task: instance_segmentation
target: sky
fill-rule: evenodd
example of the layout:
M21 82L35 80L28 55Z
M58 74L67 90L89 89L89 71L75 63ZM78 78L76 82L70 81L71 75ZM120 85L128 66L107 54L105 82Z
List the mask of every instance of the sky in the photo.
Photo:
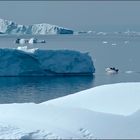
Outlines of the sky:
M101 27L105 28L113 26L122 27L130 27L135 26L139 27L140 23L140 2L136 1L113 1L115 2L105 1L72 1L31 1L0 1L0 18L1 18L14 21L21 24L27 24L27 25L35 23L48 23L57 25L70 28L76 30L92 30L97 27Z

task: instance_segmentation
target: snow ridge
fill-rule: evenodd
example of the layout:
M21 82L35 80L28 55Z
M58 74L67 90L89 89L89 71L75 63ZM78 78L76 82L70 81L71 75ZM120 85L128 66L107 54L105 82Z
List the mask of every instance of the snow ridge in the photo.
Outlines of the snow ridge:
M0 104L0 139L63 139L140 139L140 101L139 103L140 95L140 82L135 82L133 83L122 83L107 85L100 86L86 90L70 95L56 99L52 100L39 104L32 103L16 104L18 103L10 104ZM119 112L121 108L122 112Z

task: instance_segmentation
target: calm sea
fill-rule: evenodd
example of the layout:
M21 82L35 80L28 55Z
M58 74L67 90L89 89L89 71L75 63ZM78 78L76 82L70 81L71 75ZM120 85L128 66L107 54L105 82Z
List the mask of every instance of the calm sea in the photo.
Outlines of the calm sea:
M92 58L96 69L96 73L92 76L74 76L40 77L0 77L0 103L10 103L29 102L33 102L38 103L62 96L70 94L96 86L100 85L107 84L122 82L135 82L140 81L140 62L139 64L140 56L140 36L131 36L109 35L86 35L57 35L39 36L35 36L38 39L42 39L46 40L46 44L36 44L28 46L32 48L35 47L42 49L50 50L51 49L55 50L64 49L76 50L82 52L89 52L89 54ZM15 48L20 45L14 44L14 42L17 36L0 36L0 48ZM104 72L106 67L115 67L119 69L119 73L115 75L108 75ZM20 36L20 38L30 38L34 36L32 36Z

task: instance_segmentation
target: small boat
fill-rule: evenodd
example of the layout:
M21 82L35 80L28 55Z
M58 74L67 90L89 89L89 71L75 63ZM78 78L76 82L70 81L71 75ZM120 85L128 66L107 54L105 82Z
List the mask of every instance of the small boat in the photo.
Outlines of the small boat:
M105 70L107 73L108 74L117 74L119 70L120 69L116 69L115 67L108 67L110 68L106 68Z

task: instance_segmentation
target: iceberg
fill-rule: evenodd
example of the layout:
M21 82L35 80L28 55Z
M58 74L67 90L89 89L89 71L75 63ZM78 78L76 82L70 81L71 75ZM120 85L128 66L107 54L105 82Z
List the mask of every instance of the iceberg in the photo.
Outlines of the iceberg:
M20 25L12 21L4 20L5 19L0 19L0 34L26 34L37 35L42 34L40 35L55 34L73 34L74 31L66 28L60 27L58 26L45 23L40 24L26 25Z
M26 48L28 47L26 46L22 47L18 47L17 49L10 49L6 48L4 49L0 49L0 76L40 76L59 75L90 75L95 72L95 70L92 59L91 58L87 53L81 53L76 51L68 50L41 50L36 48L30 49Z
M0 104L0 139L63 139L140 139L140 101L139 103L140 95L140 82L134 82L132 83L122 83L106 85L96 87L86 90L70 95L45 102L38 104L33 103L11 104Z

